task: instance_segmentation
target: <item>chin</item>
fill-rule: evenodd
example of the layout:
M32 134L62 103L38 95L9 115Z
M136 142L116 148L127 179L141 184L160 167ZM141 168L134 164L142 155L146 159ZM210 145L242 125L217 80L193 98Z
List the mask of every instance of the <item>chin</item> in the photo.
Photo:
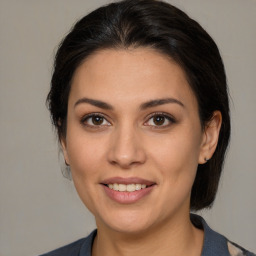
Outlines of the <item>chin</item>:
M97 217L96 219L96 223L98 228L101 228L102 225L106 226L113 231L122 233L131 234L135 233L137 234L145 231L149 229L152 225L152 215L136 211L137 210L133 211L129 210L129 212L124 212L124 211L111 215L107 215L103 216L100 221Z

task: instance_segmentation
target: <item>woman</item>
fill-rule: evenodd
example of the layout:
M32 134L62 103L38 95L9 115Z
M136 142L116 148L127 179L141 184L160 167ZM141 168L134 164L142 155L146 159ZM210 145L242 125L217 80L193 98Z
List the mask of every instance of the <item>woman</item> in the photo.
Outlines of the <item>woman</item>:
M210 229L202 218L196 215L190 214L190 210L198 210L212 206L215 197L230 133L230 122L226 78L223 64L216 44L200 25L178 9L164 2L149 0L128 0L114 3L96 10L79 21L61 43L56 56L51 88L48 99L52 120L56 128L66 163L70 168L74 184L81 199L95 217L97 228L89 236L46 255L148 255L254 255L244 249L230 242L223 236Z

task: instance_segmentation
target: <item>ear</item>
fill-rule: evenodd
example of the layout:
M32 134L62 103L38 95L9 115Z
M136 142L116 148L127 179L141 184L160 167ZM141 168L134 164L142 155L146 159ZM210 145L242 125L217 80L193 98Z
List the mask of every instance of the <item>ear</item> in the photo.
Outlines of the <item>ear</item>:
M215 111L210 121L205 125L203 134L199 157L198 162L199 164L203 164L207 162L212 156L214 153L218 143L219 134L221 126L222 120L222 116L220 111Z
M69 163L69 159L67 150L67 146L66 139L62 137L60 140L60 142L61 146L65 161L66 165L67 165L71 164Z

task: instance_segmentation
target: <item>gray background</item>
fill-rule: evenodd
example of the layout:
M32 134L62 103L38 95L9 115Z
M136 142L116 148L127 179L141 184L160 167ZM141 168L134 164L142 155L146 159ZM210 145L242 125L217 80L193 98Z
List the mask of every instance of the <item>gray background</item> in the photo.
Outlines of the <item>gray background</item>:
M0 148L0 256L35 255L53 249L87 235L94 227L94 220L79 200L72 183L61 175L62 156L58 154L58 147L45 105L45 99L49 86L53 56L58 43L76 20L96 7L108 2L107 0L88 1L84 0L0 0ZM201 212L213 228L252 251L256 251L256 207L255 203L256 193L256 142L255 138L256 128L256 74L256 0L169 0L201 23L217 42L221 51L226 67L231 96L233 100L231 104L232 116L232 141L216 202L212 210Z

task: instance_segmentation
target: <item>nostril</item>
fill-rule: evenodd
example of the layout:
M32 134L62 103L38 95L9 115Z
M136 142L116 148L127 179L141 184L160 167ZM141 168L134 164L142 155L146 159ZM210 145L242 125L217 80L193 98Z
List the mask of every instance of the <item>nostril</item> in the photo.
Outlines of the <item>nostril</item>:
M108 160L112 165L116 165L120 167L125 169L129 169L132 166L143 163L145 160L145 153L143 148L142 147L141 142L136 133L132 128L129 128L130 124L129 125L126 121L126 125L120 125L119 130L114 134L113 132L112 136L110 146L107 154Z

